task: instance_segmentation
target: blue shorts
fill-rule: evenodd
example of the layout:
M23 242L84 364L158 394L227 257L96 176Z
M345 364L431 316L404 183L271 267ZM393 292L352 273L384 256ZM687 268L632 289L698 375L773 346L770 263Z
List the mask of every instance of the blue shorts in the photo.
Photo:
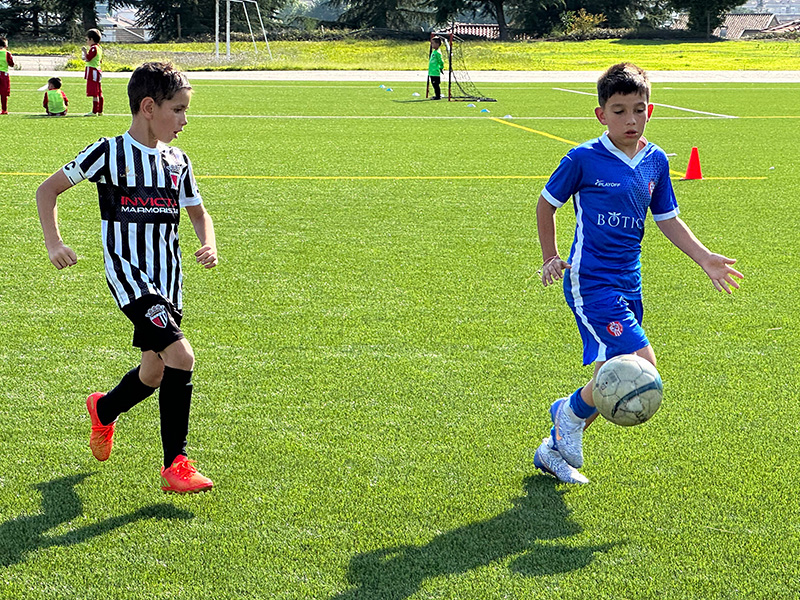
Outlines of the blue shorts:
M620 296L580 306L572 307L583 343L583 364L588 365L597 361L605 361L617 355L633 353L648 346L649 342L642 327L643 307L641 300L628 300Z

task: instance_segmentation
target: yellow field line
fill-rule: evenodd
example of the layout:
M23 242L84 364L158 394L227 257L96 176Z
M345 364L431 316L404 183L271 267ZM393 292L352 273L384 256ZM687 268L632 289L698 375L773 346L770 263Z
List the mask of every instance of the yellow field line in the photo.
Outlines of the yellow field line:
M536 130L501 119L500 118L490 117L490 120L537 134L547 138L566 143L576 147L579 143L544 132Z
M498 118L490 117L490 120L540 135L544 137L569 144L573 146L579 145L579 143L544 132L523 126ZM705 180L762 180L767 179L767 177L704 177ZM669 173L675 177L682 178L684 173L670 169Z
M227 179L250 180L373 180L377 181L400 180L506 180L510 179L531 180L545 180L550 177L546 175L489 175L435 176L317 176L281 176L259 175L194 175L198 179ZM52 173L18 172L0 172L0 176L35 176L48 177Z
M289 176L233 175L196 175L195 177L199 179L244 179L267 180L494 180L517 179L539 179L546 180L550 176L542 175L477 175L455 176Z

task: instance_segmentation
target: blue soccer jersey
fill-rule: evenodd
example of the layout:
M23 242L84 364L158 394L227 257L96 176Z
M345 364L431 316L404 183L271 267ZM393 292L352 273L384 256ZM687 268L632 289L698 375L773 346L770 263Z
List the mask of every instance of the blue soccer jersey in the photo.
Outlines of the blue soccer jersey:
M662 149L649 142L631 159L614 145L606 133L570 150L549 179L541 195L557 209L573 197L576 217L576 231L568 261L572 267L565 271L564 290L567 303L573 307L620 296L632 300L641 300L641 270L640 255L646 215L649 207L655 222L677 217L679 212L669 173L668 159Z

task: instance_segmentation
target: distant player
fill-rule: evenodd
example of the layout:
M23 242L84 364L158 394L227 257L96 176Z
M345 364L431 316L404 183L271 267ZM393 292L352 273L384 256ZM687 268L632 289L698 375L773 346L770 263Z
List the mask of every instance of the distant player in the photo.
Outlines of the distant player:
M438 36L434 36L431 40L431 49L429 58L428 75L434 90L434 95L433 99L437 100L441 99L441 91L440 87L441 77L444 67L444 63L440 48L442 42L442 38Z
M103 114L104 102L101 83L102 77L102 65L103 51L100 45L101 35L100 31L96 29L91 29L86 32L86 40L89 48L81 47L82 58L85 62L86 95L93 99L92 111L83 116L100 116Z
M8 98L10 95L10 87L9 68L14 66L13 56L8 50L8 44L6 38L0 36L0 115L8 115Z
M732 277L743 278L742 274L731 267L736 261L708 250L678 216L679 210L669 175L668 159L662 149L646 140L642 135L654 107L649 103L650 83L644 71L632 64L622 63L610 67L597 82L599 108L595 109L596 118L608 129L604 134L569 151L548 181L538 201L537 210L538 233L543 256L542 281L546 287L564 276L563 287L567 303L574 313L583 344L583 365L594 363L595 373L606 360L621 354L636 354L656 365L655 355L642 327L643 316L640 253L648 208L660 230L676 246L696 262L709 276L717 290L728 292L740 286ZM578 470L583 464L582 438L584 429L598 414L592 399L593 379L569 396L555 401L549 410L554 427L535 452L534 462L536 467L568 483L588 483ZM574 239L568 261L561 259L556 244L555 213L572 197L577 220Z
M48 87L43 99L43 103L47 116L66 116L68 109L69 100L61 88L62 86L62 80L58 77L53 77L48 80Z
M198 473L186 453L195 353L180 328L183 310L181 255L177 239L181 206L186 209L201 246L195 253L196 261L210 269L218 263L213 223L198 192L189 159L183 151L167 145L184 129L192 89L185 75L166 63L147 63L134 70L128 85L128 97L133 117L129 131L114 138L103 138L85 148L76 158L47 179L37 190L37 205L50 260L59 270L76 264L76 253L62 241L57 222L57 196L86 178L98 186L105 274L113 298L134 327L133 345L141 349L141 364L126 374L117 386L108 393L91 393L86 402L92 425L89 444L96 459L106 461L112 451L114 428L120 414L127 411L159 389L159 403L164 464L161 470L163 490L180 493L211 489L212 481Z

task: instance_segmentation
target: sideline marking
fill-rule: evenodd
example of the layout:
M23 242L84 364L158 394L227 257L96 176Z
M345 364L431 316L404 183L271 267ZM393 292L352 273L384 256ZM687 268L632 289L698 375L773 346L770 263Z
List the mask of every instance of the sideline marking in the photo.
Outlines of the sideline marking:
M670 105L658 103L651 103L658 106L693 113L707 115L720 118L731 119L736 119L739 117L735 116L715 113ZM596 93L592 93L575 90L560 88L553 88L554 90L583 95L596 96Z

